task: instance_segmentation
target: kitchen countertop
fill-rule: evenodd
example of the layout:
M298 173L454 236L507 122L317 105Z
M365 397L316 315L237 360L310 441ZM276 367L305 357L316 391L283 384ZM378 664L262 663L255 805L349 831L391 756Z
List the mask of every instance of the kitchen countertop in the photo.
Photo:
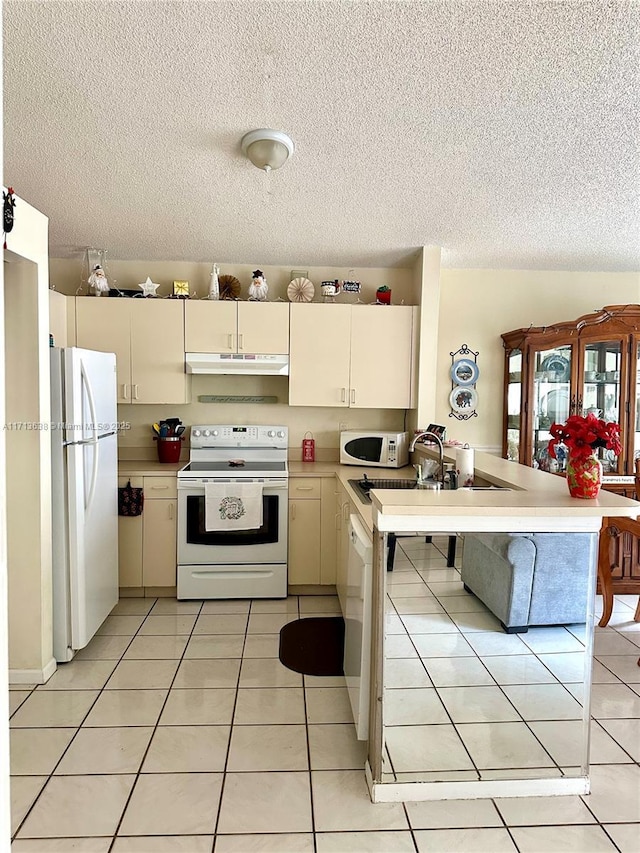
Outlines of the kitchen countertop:
M173 463L162 463L156 460L118 460L118 474L120 477L127 476L174 476L188 462L184 461Z
M564 478L514 463L486 453L475 452L474 463L475 475L510 490L475 491L463 489L453 490L412 490L406 491L372 490L372 518L380 531L461 532L481 531L540 532L563 531L569 532L599 531L603 516L637 517L640 513L639 502L602 490L597 499L583 500L570 497ZM455 449L445 448L445 461L455 461ZM418 455L435 457L435 450L420 448Z
M399 479L414 478L415 472L411 464L399 469L366 466L342 465L337 462L304 463L300 461L289 461L289 470L292 477L325 477L334 475L345 488L367 529L373 532L374 518L380 531L466 532L485 530L506 531L599 530L603 516L635 517L640 515L640 503L603 490L595 501L570 498L564 478L499 458L491 454L476 452L474 458L475 476L511 490L472 491L463 489L453 490L372 490L372 503L364 503L348 483L348 479L361 479L365 473L371 478ZM118 465L119 476L174 476L187 462L161 463L155 460L121 460ZM437 457L436 450L418 445L415 456ZM444 460L455 462L455 448L445 448Z

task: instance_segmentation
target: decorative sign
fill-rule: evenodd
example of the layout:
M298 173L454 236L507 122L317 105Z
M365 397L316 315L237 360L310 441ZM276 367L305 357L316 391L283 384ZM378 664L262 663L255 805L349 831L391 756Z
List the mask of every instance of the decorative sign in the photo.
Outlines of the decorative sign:
M173 280L173 292L175 296L189 297L189 282L185 281Z
M254 395L198 395L198 401L202 403L278 403L277 396Z

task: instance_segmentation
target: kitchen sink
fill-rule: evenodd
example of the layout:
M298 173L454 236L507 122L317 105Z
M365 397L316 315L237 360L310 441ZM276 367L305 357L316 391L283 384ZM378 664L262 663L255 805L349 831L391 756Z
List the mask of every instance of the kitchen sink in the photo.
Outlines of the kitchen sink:
M372 479L367 477L366 479L349 479L348 482L354 489L363 503L371 503L369 492L372 489L406 490L419 488L417 481L410 479L395 479L389 478L385 479L375 478ZM499 485L487 485L479 485L460 487L459 491L491 491L495 490L506 491L513 491L509 488L500 486Z
M486 486L470 486L460 487L460 490L485 491L492 490L512 491L511 488L494 485L488 485Z
M371 499L368 492L372 489L400 489L402 490L415 489L418 485L416 480L408 479L397 479L389 478L383 479L377 478L371 479L367 477L366 479L349 479L348 482L354 489L360 498L365 503L370 503Z

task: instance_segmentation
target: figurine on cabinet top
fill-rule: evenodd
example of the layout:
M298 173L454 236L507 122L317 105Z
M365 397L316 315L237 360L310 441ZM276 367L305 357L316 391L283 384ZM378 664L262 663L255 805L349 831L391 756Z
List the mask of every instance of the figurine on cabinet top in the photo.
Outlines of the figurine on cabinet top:
M210 276L210 281L208 295L208 300L219 300L220 298L219 274L220 270L218 264L213 264Z
M101 296L109 291L109 284L103 269L98 263L93 268L93 269L87 281L91 288L93 288L96 296Z
M252 273L253 277L252 283L249 288L249 296L250 300L259 301L267 301L268 287L266 279L262 271L258 269Z

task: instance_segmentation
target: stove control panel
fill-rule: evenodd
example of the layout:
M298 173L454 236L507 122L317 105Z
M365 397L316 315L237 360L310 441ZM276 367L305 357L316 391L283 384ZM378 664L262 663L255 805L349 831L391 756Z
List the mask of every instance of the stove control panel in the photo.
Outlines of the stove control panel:
M191 448L196 449L208 447L236 447L249 448L267 447L288 448L288 427L279 425L271 426L237 425L198 425L191 428Z

